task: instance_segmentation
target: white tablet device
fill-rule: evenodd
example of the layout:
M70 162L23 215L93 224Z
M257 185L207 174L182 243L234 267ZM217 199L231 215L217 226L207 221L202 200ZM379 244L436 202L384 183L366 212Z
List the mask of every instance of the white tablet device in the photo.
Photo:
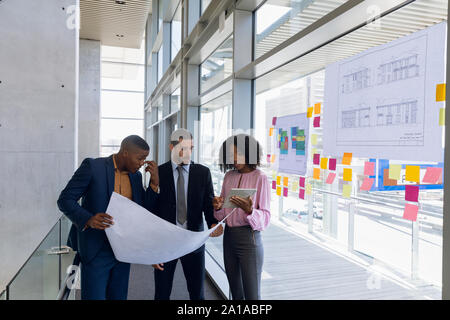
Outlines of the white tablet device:
M224 203L223 208L237 208L237 206L228 200L233 196L238 196L244 198L246 198L255 194L256 193L256 189L248 189L235 188L231 189Z

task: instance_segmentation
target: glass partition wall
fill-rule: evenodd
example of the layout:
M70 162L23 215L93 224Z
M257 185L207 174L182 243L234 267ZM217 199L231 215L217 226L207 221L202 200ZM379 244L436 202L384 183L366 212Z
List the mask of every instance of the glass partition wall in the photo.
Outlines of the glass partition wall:
M228 38L222 32L220 24L203 23L198 34L200 45L181 46L181 58L173 70L168 70L175 82L181 80L181 86L169 84L146 102L169 93L168 106L179 105L178 124L194 132L199 162L210 168L216 195L220 193L223 176L217 165L217 150L226 137L239 130L253 134L263 147L263 160L260 168L267 176L271 189L271 224L262 232L264 255L261 294L263 299L441 299L442 289L443 197L443 158L415 160L410 151L402 153L393 150L412 145L420 148L422 143L418 123L432 114L432 129L425 132L432 140L441 141L443 130L442 86L446 55L442 51L446 42L446 31L430 31L447 22L448 3L443 0L426 0L386 2L370 7L364 2L337 0L286 1L269 0L261 2L248 16L248 4L238 3L227 16L234 15L233 29ZM230 298L223 266L222 237L207 240L206 249L217 269L207 262L208 272L226 297ZM420 112L429 106L403 96L400 102L387 96L392 92L401 93L401 80L417 84L413 93L428 92L422 99L436 99L435 111ZM386 130L395 135L403 126L409 130L396 148L388 147L377 156L373 151L377 146L375 142ZM147 109L146 117L152 120L148 129L159 136L165 121L158 121L157 109ZM210 1L202 1L202 5L190 2L188 9L203 14ZM242 101L249 101L251 112L247 127L242 123L246 116ZM426 75L426 68L435 68L434 76L421 83L416 80ZM381 90L373 99L374 106L366 99L374 89ZM423 49L429 46L434 58L425 57ZM226 11L228 1L213 3ZM196 20L182 22L183 27L196 24ZM342 142L353 141L347 149L341 149ZM344 101L340 114L332 112ZM442 154L443 144L433 152ZM335 29L341 30L336 36L329 36ZM345 15L354 17L343 24ZM151 75L160 77L155 69ZM254 43L244 47L242 43Z

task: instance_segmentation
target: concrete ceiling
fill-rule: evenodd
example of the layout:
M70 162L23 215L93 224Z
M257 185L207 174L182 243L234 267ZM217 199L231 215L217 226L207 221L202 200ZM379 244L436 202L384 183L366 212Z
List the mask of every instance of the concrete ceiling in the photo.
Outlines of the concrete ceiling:
M126 47L129 48L140 48L142 41L148 14L151 13L152 4L152 0L124 0L120 1L112 0L80 0L80 38L95 40L100 40L102 45Z

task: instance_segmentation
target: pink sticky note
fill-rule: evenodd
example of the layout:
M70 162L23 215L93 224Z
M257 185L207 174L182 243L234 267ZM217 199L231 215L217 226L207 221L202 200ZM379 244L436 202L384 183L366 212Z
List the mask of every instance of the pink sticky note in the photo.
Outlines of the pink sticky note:
M272 125L275 126L276 125L277 117L273 117L272 121Z
M329 161L329 170L336 170L336 164L337 162L335 158L330 158Z
M305 199L305 189L300 189L299 192L299 198L301 199Z
M418 207L419 206L407 203L406 203L403 215L403 219L411 220L412 221L417 221Z
M318 153L314 154L313 159L313 164L315 165L319 165L320 163L320 154L316 154Z
M320 127L320 116L314 118L313 127Z
M276 186L276 182L274 179L272 182L272 189L276 190L277 184Z
M374 167L375 163L373 162L365 162L364 171L364 175L371 176L375 175L374 174Z
M327 185L328 184L332 184L336 176L336 173L332 172L330 172L326 180Z
M426 172L422 181L424 183L430 183L434 184L438 182L440 177L441 177L442 172L442 168L432 167L427 167Z
M300 177L299 180L299 186L304 188L305 186L305 177Z
M271 155L269 154L267 154L267 162L271 163L270 162L271 158Z
M418 202L419 190L419 186L407 185L405 187L405 200L407 201L411 201Z
M363 182L360 188L360 190L369 191L372 187L375 179L374 178L370 178L366 177Z
M284 187L283 191L283 195L284 197L288 197L288 188L286 187Z

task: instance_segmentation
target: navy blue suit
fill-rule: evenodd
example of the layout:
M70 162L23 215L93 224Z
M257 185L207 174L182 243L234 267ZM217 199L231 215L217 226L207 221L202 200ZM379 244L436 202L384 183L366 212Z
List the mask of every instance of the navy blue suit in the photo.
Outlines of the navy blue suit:
M203 214L209 228L218 222L214 217L212 202L214 195L214 191L210 172L209 168L199 164L190 163L187 197L187 229L193 231L204 231ZM146 208L153 213L161 218L176 225L176 200L173 170L171 161L158 166L160 192L159 196L150 188L147 189L148 198L155 201L147 201ZM205 262L205 247L203 246L193 252L180 258L186 279L191 300L204 300ZM172 288L173 276L178 259L163 264L164 271L155 269L154 273L155 279L155 300L169 300Z
M104 230L89 228L83 230L88 220L97 213L105 213L114 188L115 173L113 160L110 156L106 158L86 158L74 174L60 195L57 202L59 209L73 222L68 241L78 253L81 259L81 291L82 299L126 299L127 297L130 264L119 262L115 258ZM142 176L139 171L135 173L128 173L132 190L132 200L142 206L151 206L156 197L152 194L145 192L142 183ZM82 198L81 205L77 202Z

